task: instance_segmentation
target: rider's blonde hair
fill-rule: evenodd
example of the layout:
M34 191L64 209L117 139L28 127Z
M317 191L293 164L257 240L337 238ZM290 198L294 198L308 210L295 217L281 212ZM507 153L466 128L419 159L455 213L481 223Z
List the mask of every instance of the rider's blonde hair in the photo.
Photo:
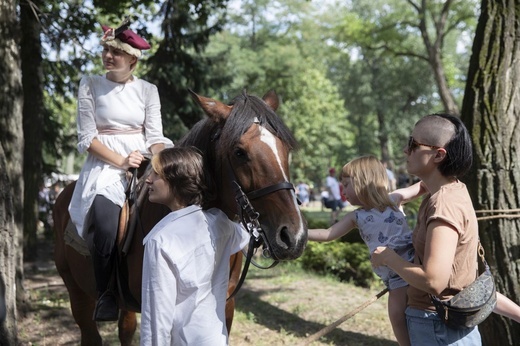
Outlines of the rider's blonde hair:
M382 211L388 207L396 209L396 205L390 198L388 188L389 184L387 172L380 160L373 156L362 156L351 161L344 165L342 169L342 179L348 177L359 200L364 208L369 209L375 208Z

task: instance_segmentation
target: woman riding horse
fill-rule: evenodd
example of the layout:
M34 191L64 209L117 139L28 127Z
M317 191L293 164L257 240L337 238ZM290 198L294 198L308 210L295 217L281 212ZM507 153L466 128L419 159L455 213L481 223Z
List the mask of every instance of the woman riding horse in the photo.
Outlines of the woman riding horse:
M69 208L70 215L79 235L86 240L91 254L95 276L98 299L93 318L97 321L117 321L119 310L115 295L109 287L114 268L115 246L120 213L125 200L126 176L127 169L139 167L144 158L143 152L157 153L166 146L171 146L172 142L163 136L158 89L153 85L132 75L142 50L151 48L146 41L128 28L130 22L126 22L116 30L103 25L104 36L101 41L103 46L102 60L107 73L103 76L87 76L82 78L79 89L77 122L78 126L78 148L81 153L87 151L88 155L79 176Z

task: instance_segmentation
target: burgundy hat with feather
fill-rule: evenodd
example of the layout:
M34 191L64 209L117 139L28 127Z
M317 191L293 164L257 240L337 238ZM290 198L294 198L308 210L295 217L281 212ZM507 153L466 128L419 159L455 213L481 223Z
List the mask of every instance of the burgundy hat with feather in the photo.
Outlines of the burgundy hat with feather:
M103 24L102 27L104 34L101 40L102 44L112 46L138 58L142 55L141 51L152 48L144 39L131 30L129 29L130 21L128 17L126 17L122 24L117 28L111 28Z

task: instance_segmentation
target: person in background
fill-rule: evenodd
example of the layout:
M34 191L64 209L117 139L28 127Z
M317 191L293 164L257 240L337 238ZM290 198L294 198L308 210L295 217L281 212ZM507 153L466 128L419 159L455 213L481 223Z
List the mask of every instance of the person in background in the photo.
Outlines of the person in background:
M438 296L442 300L447 300L476 280L477 262L478 224L475 212L466 185L459 180L472 166L472 146L469 134L460 118L447 114L432 114L423 118L416 123L404 152L407 156L407 172L421 178L421 182L400 190L402 200L406 201L426 193L419 209L413 240L415 255L413 263L403 259L400 255L388 246L378 246L372 253L371 260L374 267L385 266L395 272L409 284L406 315L411 345L482 345L478 326L471 328L451 328L442 321L443 316L438 315L431 301L430 294ZM497 292L497 304L494 312L520 322L520 307L509 299Z
M296 188L297 192L298 199L300 200L302 208L303 207L307 207L309 203L310 193L310 189L309 185L302 181L300 181Z
M214 208L207 210L201 209L206 189L204 182L202 157L196 149L185 147L178 147L164 150L152 157L153 172L146 178L150 202L163 204L171 209L171 213L164 217L150 232L143 241L145 247L143 267L141 329L141 346L181 345L216 346L228 345L228 335L225 322L225 308L229 274L229 257L240 250L248 243L249 235L239 224L231 221L221 210Z
M331 224L338 222L339 214L343 206L341 199L340 185L336 177L336 172L335 168L329 168L329 174L326 178L326 186L329 193L329 197L328 206L331 210L330 221Z
M49 222L49 213L51 210L51 204L50 200L49 195L50 190L42 183L39 190L38 195L38 218L42 223L44 227L44 233L51 233L52 228Z
M397 187L397 180L393 171L389 168L389 164L388 160L383 160L380 162L382 162L386 170L388 176L389 186L389 191L394 191Z
M342 167L341 182L344 187L344 195L351 205L359 206L354 210L349 212L338 222L327 229L308 229L308 240L322 242L335 240L345 235L354 229L359 229L362 238L371 252L378 246L384 245L394 249L404 260L409 261L413 260L414 252L411 239L412 233L408 226L403 212L399 209L400 195L388 195L388 178L385 168L379 160L373 156L365 156L354 159ZM385 267L374 268L375 273L381 278L389 290L388 307L389 318L395 335L400 346L410 345L406 324L405 310L407 297L406 293L408 284L394 272Z
M324 208L329 208L328 202L329 200L329 192L327 188L322 188L321 193L320 191L321 207L321 211L324 211Z
M397 181L397 188L403 188L412 185L410 177L407 173L405 167L400 166L397 173L398 178Z
M123 25L115 29L102 25L104 34L101 40L103 48L102 57L103 65L107 73L103 75L85 76L80 81L78 97L77 127L78 133L78 149L80 153L89 152L78 178L69 207L69 213L79 235L86 240L90 251L95 275L98 298L93 318L97 321L117 321L119 311L116 299L109 286L113 271L116 239L120 212L125 200L125 190L128 183L126 178L128 169L140 167L146 153L156 154L166 146L173 146L172 142L163 135L160 103L158 91L156 86L137 77L134 72L143 51L151 47L144 39L128 28L129 22L125 21Z
M57 182L52 185L50 190L49 193L49 198L51 209L53 209L55 202L57 198L61 192L62 189L61 188L59 182Z

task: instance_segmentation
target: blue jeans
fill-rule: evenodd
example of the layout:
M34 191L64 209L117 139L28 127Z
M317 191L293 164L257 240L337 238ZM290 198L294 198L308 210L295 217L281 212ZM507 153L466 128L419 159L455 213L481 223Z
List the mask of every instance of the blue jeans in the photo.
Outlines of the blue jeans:
M457 329L451 328L445 325L436 312L426 311L408 307L406 310L406 316L409 335L412 346L437 346L442 345L465 346L478 346L482 345L481 337L477 327L469 328L461 328Z

